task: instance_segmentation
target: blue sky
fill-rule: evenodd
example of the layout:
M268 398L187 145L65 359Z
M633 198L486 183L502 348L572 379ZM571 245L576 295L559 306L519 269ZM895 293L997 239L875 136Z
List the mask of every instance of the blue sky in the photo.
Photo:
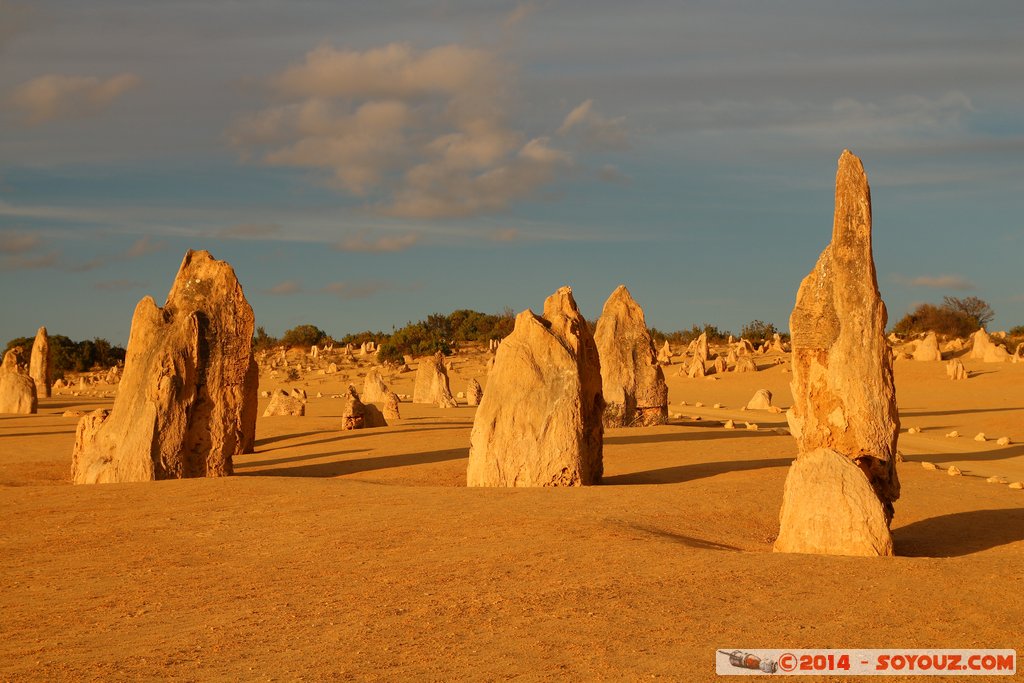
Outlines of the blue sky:
M754 318L786 326L797 288L830 237L835 161L845 147L862 157L871 182L878 281L893 322L916 303L972 294L988 300L997 313L993 330L1024 324L1024 153L1024 5L1018 1L796 2L367 2L289 1L140 3L0 0L0 341L32 333L41 324L75 339L100 336L124 343L135 303L147 293L162 303L186 248L204 248L233 264L260 323L273 335L307 321L336 334L396 326L453 308L536 310L557 286L571 284L584 313L593 318L616 285L625 282L646 312L649 324L669 330L707 322L735 331Z

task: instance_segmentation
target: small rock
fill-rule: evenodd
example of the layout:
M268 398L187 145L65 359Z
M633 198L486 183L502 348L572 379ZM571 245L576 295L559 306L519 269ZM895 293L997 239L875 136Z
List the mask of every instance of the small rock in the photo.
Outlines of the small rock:
M688 405L686 401L685 400L681 400L683 401L680 401L680 405L683 406L684 406Z
M985 435L982 431L982 433L978 433L974 438L974 440L980 442L984 442L987 440Z
M776 414L779 414L783 412L783 410L781 407L772 405L774 406L772 406L768 408L768 412Z
M747 430L756 431L760 428L759 427L756 423L752 423L746 422L745 424Z
M712 406L716 409L720 409L724 406L720 403L716 403Z
M726 429L735 429L735 425L733 420L729 419L724 423L723 427Z
M907 431L908 434L919 434L921 431L921 429L917 427L910 427Z
M1020 490L1024 489L1024 482L1017 481L1009 484L1009 488L1013 489Z
M961 476L962 472L959 468L951 465L947 470L947 474L950 476Z
M1004 484L1008 483L1007 482L1007 478L1000 476L991 476L986 479L986 483Z
M1000 446L1006 446L1011 444L1011 441L1009 437L1004 436L1004 437L999 438L996 443Z
M948 438L958 438L960 435L958 431L955 430L950 432L945 435Z
M694 405L694 407L702 408L704 405L703 403L698 401Z
M693 421L701 421L703 417L699 416L690 416L690 418L689 419Z
M922 467L927 470L936 470L937 466L933 463L925 461L922 461L921 464Z

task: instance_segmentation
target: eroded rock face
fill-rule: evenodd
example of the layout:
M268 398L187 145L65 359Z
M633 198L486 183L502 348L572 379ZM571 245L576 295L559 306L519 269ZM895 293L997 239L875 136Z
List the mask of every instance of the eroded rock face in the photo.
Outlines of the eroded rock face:
M780 517L780 533L773 547L779 552L864 556L889 556L893 554L892 540L883 506L863 471L847 456L828 449L816 449L809 452L802 452L791 466L786 481Z
M444 365L444 356L439 351L433 358L420 360L414 385L413 398L413 403L432 403L441 408L457 407L457 403L451 393L448 374Z
M594 339L600 358L603 397L605 402L604 428L657 425L666 423L668 416L668 391L663 372L641 308L634 300L625 286L621 284L607 300L597 324Z
M702 362L707 362L710 356L709 347L707 337L707 333L703 332L696 340L695 343L694 352L695 356L700 358Z
M342 430L354 430L364 428L366 409L354 387L349 386L345 395L343 396L344 404L342 412Z
M499 345L488 381L488 388L476 413L471 438L467 482L468 486L551 486L599 484L603 471L602 449L604 404L601 391L601 372L597 349L585 319L578 310L569 287L563 287L546 299L542 317L527 309L517 316L514 331Z
M281 389L271 393L271 400L262 417L285 416L304 416L306 407L307 398L304 390L293 389L291 393Z
M913 359L916 361L942 361L942 356L938 344L937 338L934 332L929 332L924 339L919 342L913 353Z
M386 396L389 391L380 374L376 368L371 368L367 374L364 381L364 387L362 396L362 400L367 403L372 402L383 402L386 398Z
M399 405L399 397L395 392L389 391L384 401L382 411L382 415L385 420L396 420L401 419Z
M772 393L766 389L758 389L746 405L747 410L767 410L772 408Z
M871 245L871 208L868 181L859 158L845 150L840 158L836 181L835 212L832 240L809 275L802 281L790 320L792 339L793 405L787 414L791 432L798 442L799 458L823 448L841 454L861 468L889 522L900 488L894 462L899 425L892 369L892 353L884 334L887 312L878 290ZM787 488L787 495L800 495L800 487L814 481L805 477ZM821 526L820 549L815 552L829 552L830 542ZM801 524L800 515L786 515L786 524ZM801 529L783 528L783 535L805 534ZM805 490L809 498L819 494Z
M751 357L746 355L742 355L737 358L733 371L737 373L756 372L758 371L757 365Z
M955 380L968 379L969 374L964 365L960 359L953 359L948 361L946 366L947 374L947 378Z
M230 264L215 259L206 251L188 251L162 309L149 297L144 298L135 309L122 379L111 413L105 418L95 413L82 421L73 456L73 479L78 484L231 475L233 455L252 451L254 441L259 371L252 354L253 314Z
M987 363L1007 362L1011 356L1004 346L994 344L983 327L972 335L972 348L970 356L971 359L979 359Z
M43 326L38 329L31 353L29 375L35 383L37 397L51 398L51 388L52 366L48 341L47 329Z
M483 390L480 384L475 378L471 378L468 383L466 393L467 405L472 406L478 406L483 396Z
M0 413L25 414L36 414L38 402L36 386L32 378L24 373L19 361L25 351L19 346L7 351L0 366Z

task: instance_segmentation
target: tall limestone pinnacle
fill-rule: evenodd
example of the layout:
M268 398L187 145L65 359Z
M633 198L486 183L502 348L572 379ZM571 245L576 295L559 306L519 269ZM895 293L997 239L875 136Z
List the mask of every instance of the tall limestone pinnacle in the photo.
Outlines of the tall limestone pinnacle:
M52 370L47 330L45 326L38 329L33 345L31 353L29 374L35 383L38 397L43 398L51 398L51 388Z
M468 486L574 486L600 483L603 472L603 445L601 373L597 349L586 321L578 310L570 288L563 287L546 299L542 317L527 309L517 316L513 332L502 340L496 354L485 392L476 413L471 438L467 480Z
M655 347L646 324L643 311L623 284L618 286L605 303L594 333L594 339L600 355L603 397L605 401L604 426L608 428L665 424L668 416L668 391Z
M797 439L799 454L787 479L776 551L885 555L892 554L888 525L901 490L894 462L899 425L892 367L892 352L883 335L888 315L878 289L872 252L870 188L861 160L846 149L838 160L832 240L800 287L789 323L792 337L793 405L787 416L793 436ZM864 477L846 467L853 463Z
M96 411L80 420L72 461L73 479L78 484L231 475L232 456L253 451L259 371L252 354L254 315L230 264L214 259L207 251L187 251L164 306L160 309L148 295L136 307L127 349L124 374L111 412Z

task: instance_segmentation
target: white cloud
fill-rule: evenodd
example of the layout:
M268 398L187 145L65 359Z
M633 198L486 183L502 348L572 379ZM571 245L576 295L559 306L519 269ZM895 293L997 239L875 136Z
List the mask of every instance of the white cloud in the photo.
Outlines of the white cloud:
M323 46L307 54L303 63L291 67L268 80L271 91L284 102L240 119L228 131L234 144L248 157L269 165L322 169L330 173L332 185L365 199L380 213L408 218L438 218L504 211L514 201L530 198L574 164L571 154L552 145L548 137L527 135L511 126L506 118L511 70L489 51L449 44L420 52L405 44L393 44L361 52Z
M41 76L14 88L8 97L8 105L20 112L26 124L34 126L54 120L79 118L94 115L104 110L125 93L139 85L142 79L132 73L124 73L105 79L96 77L72 76L53 74Z

